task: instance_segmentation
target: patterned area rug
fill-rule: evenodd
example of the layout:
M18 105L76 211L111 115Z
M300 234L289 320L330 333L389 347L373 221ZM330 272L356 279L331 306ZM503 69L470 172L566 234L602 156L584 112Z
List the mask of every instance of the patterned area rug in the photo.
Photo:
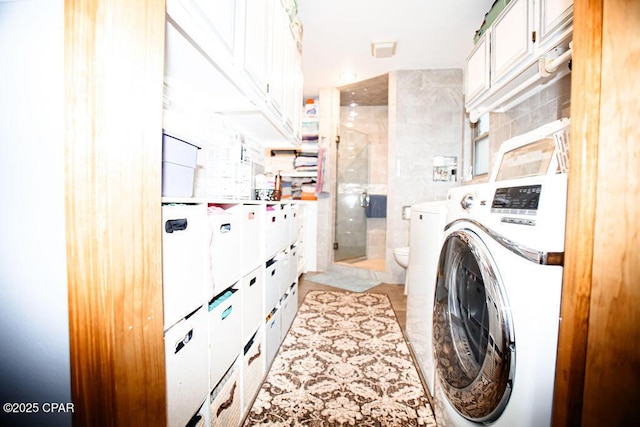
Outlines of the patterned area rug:
M388 297L382 294L309 291L288 334L285 339L247 418L244 425L301 426L436 426L435 419Z

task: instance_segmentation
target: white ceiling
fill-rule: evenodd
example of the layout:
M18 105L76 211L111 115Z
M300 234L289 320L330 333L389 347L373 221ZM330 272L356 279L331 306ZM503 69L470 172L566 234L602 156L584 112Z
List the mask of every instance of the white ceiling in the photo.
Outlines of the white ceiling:
M303 44L302 65L305 98L317 96L320 88L345 86L337 77L341 72L349 70L357 74L357 82L398 70L464 68L464 62L473 46L473 36L495 0L298 0L299 18L303 25ZM396 54L393 58L376 59L371 56L371 42L397 40Z

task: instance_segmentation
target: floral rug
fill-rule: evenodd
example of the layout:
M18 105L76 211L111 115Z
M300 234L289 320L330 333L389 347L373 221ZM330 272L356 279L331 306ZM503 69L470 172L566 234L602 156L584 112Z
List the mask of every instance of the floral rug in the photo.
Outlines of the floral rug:
M261 425L282 426L436 426L435 419L388 297L382 294L309 291L282 345L246 419L245 426Z

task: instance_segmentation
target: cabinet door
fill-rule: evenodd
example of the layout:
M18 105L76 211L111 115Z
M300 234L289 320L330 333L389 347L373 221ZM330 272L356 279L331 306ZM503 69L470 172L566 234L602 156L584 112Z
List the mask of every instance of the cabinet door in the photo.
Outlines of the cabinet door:
M532 32L533 25L532 4L532 0L512 0L511 2L495 22L492 28L491 47L492 62L491 67L491 84L494 84L504 77L531 54L533 49Z
M490 68L489 45L491 37L491 30L489 29L477 43L467 59L465 77L466 75L466 87L465 91L467 104L490 87Z
M268 2L264 0L245 0L245 31L244 68L247 74L261 93L266 94L267 90L267 53L269 48L268 35Z
M538 33L537 48L539 50L554 47L555 42L559 41L571 33L572 29L573 8L574 0L541 0L536 7L537 17L537 29Z
M285 99L285 90L287 67L287 50L289 46L287 42L291 38L288 23L288 17L279 2L272 2L271 7L272 43L269 78L269 96L271 104L277 114L281 115L283 114Z
M209 22L213 31L227 51L233 55L236 47L236 6L237 0L197 0L196 3Z

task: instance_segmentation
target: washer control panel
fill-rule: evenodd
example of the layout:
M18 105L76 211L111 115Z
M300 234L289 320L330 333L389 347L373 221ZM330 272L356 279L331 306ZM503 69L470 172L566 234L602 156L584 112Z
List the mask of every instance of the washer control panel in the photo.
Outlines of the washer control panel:
M536 215L540 198L542 185L529 185L525 186L496 188L491 207L491 213L518 215ZM509 222L527 225L534 225L536 222L530 223L531 220L518 219L512 218L503 218L501 222Z

